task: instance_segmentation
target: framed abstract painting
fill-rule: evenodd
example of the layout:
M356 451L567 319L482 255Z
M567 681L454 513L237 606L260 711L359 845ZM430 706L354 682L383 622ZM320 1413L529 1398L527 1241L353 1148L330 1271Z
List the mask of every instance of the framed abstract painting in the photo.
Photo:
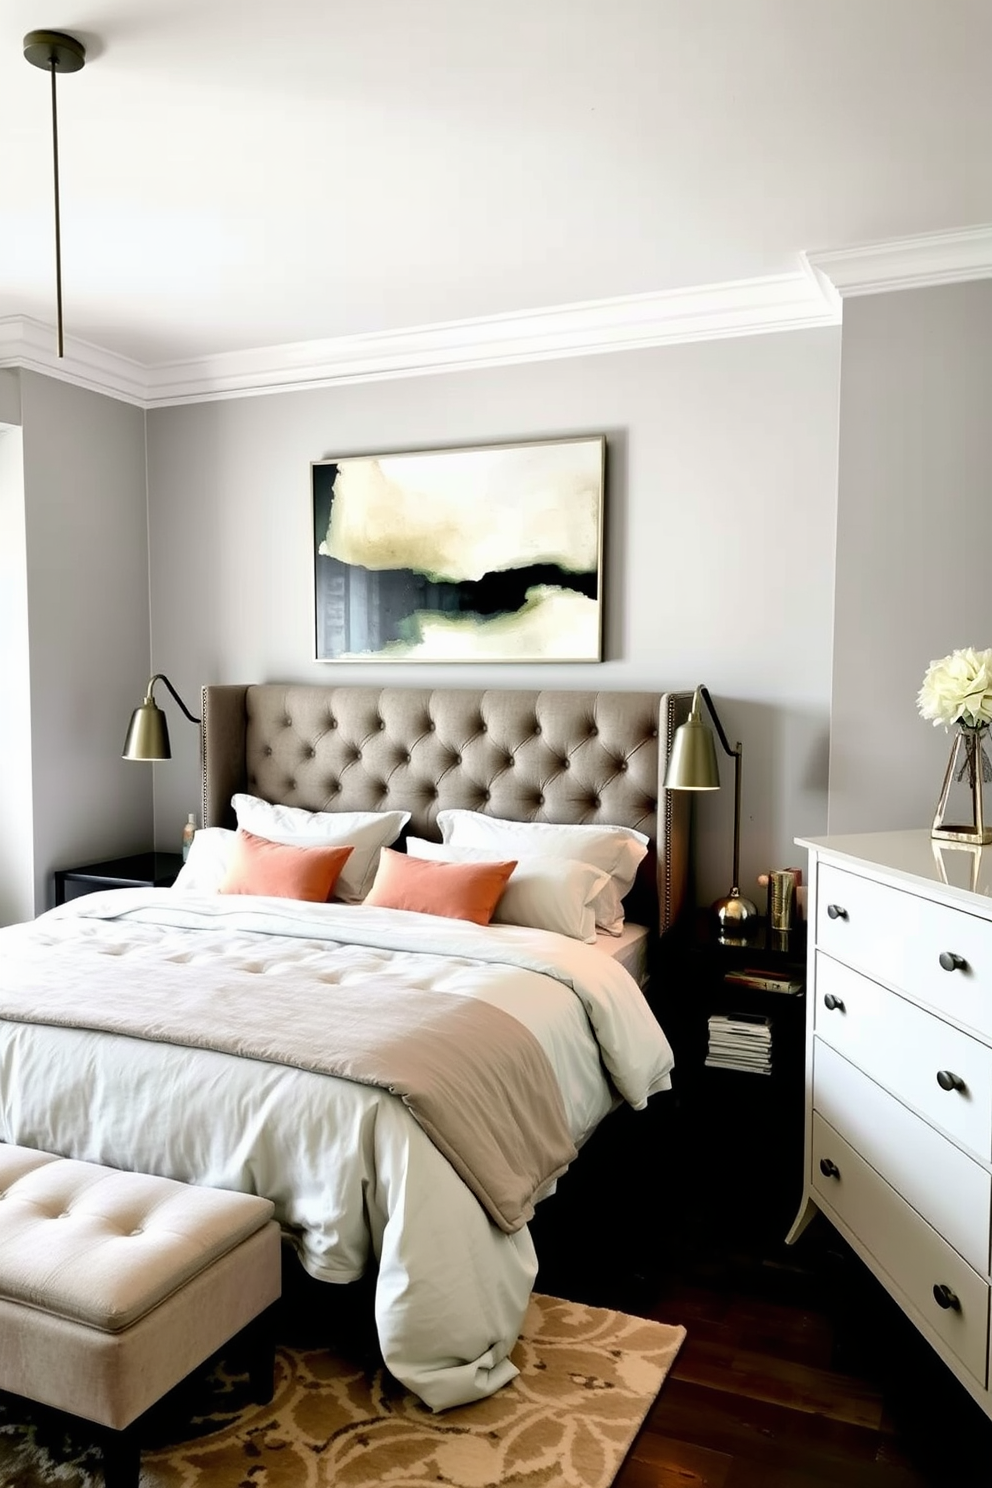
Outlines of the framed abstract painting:
M454 449L340 457L312 463L315 654L319 661L524 662L596 662L602 659L602 571L606 436Z

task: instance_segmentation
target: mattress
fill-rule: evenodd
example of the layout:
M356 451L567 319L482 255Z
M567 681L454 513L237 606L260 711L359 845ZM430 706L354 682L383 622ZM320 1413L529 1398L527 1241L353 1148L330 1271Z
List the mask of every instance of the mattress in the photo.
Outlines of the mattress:
M650 935L649 927L627 922L619 938L602 932L597 935L596 945L599 950L620 964L643 990L648 980L648 962Z

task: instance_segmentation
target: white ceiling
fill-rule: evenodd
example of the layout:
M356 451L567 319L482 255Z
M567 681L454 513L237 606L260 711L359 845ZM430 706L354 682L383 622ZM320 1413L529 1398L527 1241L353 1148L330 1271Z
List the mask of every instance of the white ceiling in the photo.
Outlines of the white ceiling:
M23 59L22 35L33 28L68 30L88 46L85 70L58 78L66 333L144 365L793 272L802 253L992 222L992 3L988 0L334 0L59 0L5 0L0 11L0 315L55 323L49 80Z

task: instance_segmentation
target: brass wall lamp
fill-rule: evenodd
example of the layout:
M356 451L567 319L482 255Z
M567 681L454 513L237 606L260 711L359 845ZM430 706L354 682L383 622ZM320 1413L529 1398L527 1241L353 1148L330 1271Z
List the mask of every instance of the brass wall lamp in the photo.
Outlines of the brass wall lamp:
M143 703L133 711L121 757L129 760L150 761L171 759L171 749L166 718L164 713L154 701L153 692L155 683L161 681L168 689L188 720L199 725L201 721L186 706L173 685L164 674L155 674L149 681Z
M38 30L27 33L23 40L24 56L30 64L49 72L51 81L52 141L53 154L55 255L57 314L57 355L63 357L63 322L58 132L56 76L59 72L68 73L80 71L85 63L85 47L77 38L61 32Z
M735 761L733 873L732 886L728 895L715 901L712 908L717 920L720 937L733 940L746 937L757 923L758 913L756 905L739 893L742 744L731 747L708 692L704 686L697 686L689 717L675 732L664 779L665 789L703 791L720 789L720 781L713 732L702 716L701 702L705 702L724 750Z

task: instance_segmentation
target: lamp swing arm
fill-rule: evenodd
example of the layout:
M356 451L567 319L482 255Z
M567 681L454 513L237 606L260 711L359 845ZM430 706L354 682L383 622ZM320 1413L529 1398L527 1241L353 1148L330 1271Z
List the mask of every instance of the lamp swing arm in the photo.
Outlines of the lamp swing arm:
M187 707L171 682L165 674L154 674L150 679L146 689L145 704L154 703L153 690L155 683L161 681L167 688L187 719L193 723L200 724L202 720L193 714Z
M739 741L737 747L733 752L735 764L735 795L733 859L733 874L732 893L739 894L740 868L740 824L741 802L742 758L742 746Z
M697 694L704 700L716 729L719 739L723 748L728 755L732 756L736 753L739 754L742 746L739 742L735 750L731 747L707 688L700 684L696 689Z
M735 777L735 794L733 864L733 893L739 893L740 829L740 813L742 770L742 743L738 741L736 748L732 748L711 699L707 688L701 684L696 690L705 702L715 727L720 742L726 753L734 759Z

